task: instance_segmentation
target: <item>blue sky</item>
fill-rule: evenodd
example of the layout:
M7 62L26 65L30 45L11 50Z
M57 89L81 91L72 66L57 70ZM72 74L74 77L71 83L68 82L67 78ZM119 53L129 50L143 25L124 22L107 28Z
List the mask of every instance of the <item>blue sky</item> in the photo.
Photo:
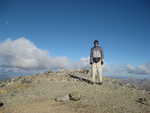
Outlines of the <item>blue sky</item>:
M105 60L107 64L130 64L136 66L146 63L150 63L150 51L149 53L150 45L150 12L150 1L148 0L36 0L0 0L0 42L3 42L7 39L15 40L21 37L24 37L32 42L39 48L44 50L48 50L52 56L65 56L69 58L74 61L78 61L80 58L89 56L90 49L92 46L93 40L98 39L104 49L105 56Z

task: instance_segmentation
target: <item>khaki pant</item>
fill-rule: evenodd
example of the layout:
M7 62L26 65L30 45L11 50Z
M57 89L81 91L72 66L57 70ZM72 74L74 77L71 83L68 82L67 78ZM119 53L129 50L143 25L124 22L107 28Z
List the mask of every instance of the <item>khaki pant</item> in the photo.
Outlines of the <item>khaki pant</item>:
M92 70L91 68L92 74L92 78L93 82L97 82L95 80L97 74L98 76L99 82L102 82L102 67L104 66L101 65L101 61L97 62L99 63L93 63L92 66Z

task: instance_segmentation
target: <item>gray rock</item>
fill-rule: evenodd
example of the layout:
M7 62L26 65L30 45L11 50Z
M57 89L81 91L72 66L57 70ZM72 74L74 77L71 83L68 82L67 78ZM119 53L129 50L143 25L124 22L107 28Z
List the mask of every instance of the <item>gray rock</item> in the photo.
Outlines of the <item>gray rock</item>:
M70 101L70 98L68 94L67 95L55 98L55 101L58 102L66 102Z
M55 101L60 102L64 102L75 101L79 101L81 98L81 96L79 92L73 92L71 93L70 93L64 96L62 96L55 98Z
M54 71L50 70L46 72L49 74L50 73L54 73L52 72Z
M140 97L135 101L141 104L147 104L147 99L143 97Z
M70 100L77 101L81 99L81 96L79 92L73 92L69 94Z
M125 85L129 88L135 88L137 87L133 84L128 83Z
M0 83L0 87L5 87L6 85L6 83L2 82Z
M2 102L0 102L0 107L3 107L4 105L4 103Z
M28 83L26 84L31 83L32 83L32 80L30 79L25 79L25 78L20 81L20 82L24 84L24 83Z

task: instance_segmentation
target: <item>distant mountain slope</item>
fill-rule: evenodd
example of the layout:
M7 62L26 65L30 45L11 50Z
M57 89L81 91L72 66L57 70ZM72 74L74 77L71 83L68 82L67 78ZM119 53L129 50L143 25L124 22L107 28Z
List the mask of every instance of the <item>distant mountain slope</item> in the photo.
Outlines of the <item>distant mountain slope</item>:
M129 79L121 80L123 83L133 85L135 87L140 90L145 90L150 91L150 79L139 79L133 78L135 79Z

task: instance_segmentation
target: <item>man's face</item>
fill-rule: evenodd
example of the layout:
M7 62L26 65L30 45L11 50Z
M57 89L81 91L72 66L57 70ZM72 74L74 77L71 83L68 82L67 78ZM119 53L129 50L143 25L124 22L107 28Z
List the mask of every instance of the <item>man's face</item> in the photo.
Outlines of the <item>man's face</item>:
M99 42L95 42L94 45L95 46L99 46Z

